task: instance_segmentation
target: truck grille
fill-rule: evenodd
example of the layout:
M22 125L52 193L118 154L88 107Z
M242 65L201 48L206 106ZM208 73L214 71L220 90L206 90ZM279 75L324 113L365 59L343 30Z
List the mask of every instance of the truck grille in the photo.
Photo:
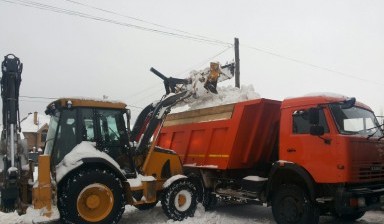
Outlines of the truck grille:
M367 164L360 164L357 166L355 166L353 170L354 170L353 175L356 179L361 181L364 180L369 180L373 181L380 180L384 180L384 164L382 163L371 163Z

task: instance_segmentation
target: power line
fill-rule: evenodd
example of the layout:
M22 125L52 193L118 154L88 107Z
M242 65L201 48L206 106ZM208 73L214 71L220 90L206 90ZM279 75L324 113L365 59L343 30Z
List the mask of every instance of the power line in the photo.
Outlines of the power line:
M291 57L286 56L273 52L258 48L247 45L244 45L244 47L258 51L264 53L272 55L276 57L283 58L283 59L295 62L301 64L318 69L333 73L350 78L359 80L372 83L378 85L383 86L384 84L379 82L367 79L365 79L352 75L342 72L332 69L322 66L317 65L301 60Z
M211 57L195 65L190 67L190 68L183 71L184 72L179 72L178 75L175 76L178 77L185 73L186 72L187 72L197 67L200 68L200 67L208 62L212 61L214 59L224 53L230 49L234 48L232 47L234 46L229 46L231 47L228 47Z
M148 21L138 18L126 15L109 10L108 10L98 7L83 3L71 0L63 0L69 2L89 8L115 15L121 16L125 18L131 19L136 21L163 28L186 34L202 38L216 41L222 43L229 44L219 40L208 37L192 33L178 29L173 28L168 26L166 26L156 23Z
M193 41L205 43L213 45L223 45L228 46L232 44L216 40L208 39L187 35L174 33L166 31L155 29L150 28L129 23L123 22L116 20L95 16L88 14L72 10L65 9L46 4L36 2L27 0L0 0L1 1L5 2L24 6L39 9L67 15L76 16L93 20L103 22L109 23L122 26L136 29L149 32L152 32L168 36L171 36L183 39L193 40Z
M49 5L26 0L0 0L1 1L14 4L50 11L58 13L81 17L98 21L105 22L127 27L141 30L145 31L158 33L163 35L172 36L184 39L188 39L199 42L204 42L210 44L217 45L221 45L232 46L232 44L218 40L210 39L212 38L206 39L204 36L196 37L196 35L192 36L185 35L169 32L150 28L122 22L115 20L94 16L87 14L71 10L61 8ZM384 83L380 83L376 81L360 78L359 77L342 72L322 66L317 65L301 60L291 57L286 56L259 48L247 45L243 45L247 48L251 49L268 54L291 61L311 67L333 73L350 78L356 79L367 82L382 86L384 85ZM117 13L99 8L97 9L112 13L117 15ZM156 24L160 27L162 25ZM74 3L76 1L70 1ZM183 31L181 32L187 33ZM124 15L118 14L124 16Z

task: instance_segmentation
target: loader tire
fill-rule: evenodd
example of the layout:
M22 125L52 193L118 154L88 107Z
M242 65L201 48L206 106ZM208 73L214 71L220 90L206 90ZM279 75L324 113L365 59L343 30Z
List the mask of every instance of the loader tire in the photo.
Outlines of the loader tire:
M114 224L118 223L125 209L125 196L121 182L113 172L105 169L82 169L84 170L77 171L68 178L64 180L66 182L61 183L58 193L58 206L62 223L95 223L99 224L103 223Z
M311 223L315 224L319 222L319 211L314 203L311 201L306 192L296 185L284 184L278 190L275 194L272 201L272 212L275 219L277 223L282 224L304 224Z
M189 217L193 217L197 206L197 195L196 186L192 182L187 179L182 179L175 182L168 187L169 188L164 189L161 202L163 210L167 217L176 221L180 221L184 219Z

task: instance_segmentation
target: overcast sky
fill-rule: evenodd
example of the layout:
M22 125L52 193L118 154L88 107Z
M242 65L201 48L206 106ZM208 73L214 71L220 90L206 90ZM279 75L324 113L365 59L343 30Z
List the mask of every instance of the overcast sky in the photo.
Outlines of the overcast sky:
M384 0L323 0L319 1L299 0L291 1L251 0L247 1L205 0L182 1L178 0L134 0L0 0L0 53L1 61L6 54L13 53L20 58L24 66L20 96L53 98L65 96L79 96L101 98L105 95L112 99L121 100L132 106L143 107L155 100L159 99L164 92L161 81L148 70L153 66L167 76L185 77L191 69L201 69L208 66L210 61L228 62L234 60L234 50L227 43L232 44L235 36L240 39L241 84L252 84L261 97L281 100L287 97L298 96L315 92L332 92L354 97L372 107L378 116L384 114ZM20 104L22 117L33 111L43 112L49 100L22 97ZM198 42L185 36L200 35ZM134 116L141 110L131 106ZM235 85L232 79L223 85ZM36 6L49 10L32 8ZM206 41L207 37L214 41Z

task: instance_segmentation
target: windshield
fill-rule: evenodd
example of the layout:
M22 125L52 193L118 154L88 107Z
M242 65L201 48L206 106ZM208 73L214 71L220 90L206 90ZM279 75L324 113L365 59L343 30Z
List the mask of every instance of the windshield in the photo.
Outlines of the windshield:
M58 125L59 117L57 113L57 116L51 116L50 120L49 127L47 134L45 148L45 154L50 155L51 155L53 147L54 139Z
M340 104L331 104L330 107L332 113L337 125L338 129L341 134L350 134L348 135L358 134L363 136L380 137L384 134L380 130L379 124L373 112L356 106L349 108L343 109Z

